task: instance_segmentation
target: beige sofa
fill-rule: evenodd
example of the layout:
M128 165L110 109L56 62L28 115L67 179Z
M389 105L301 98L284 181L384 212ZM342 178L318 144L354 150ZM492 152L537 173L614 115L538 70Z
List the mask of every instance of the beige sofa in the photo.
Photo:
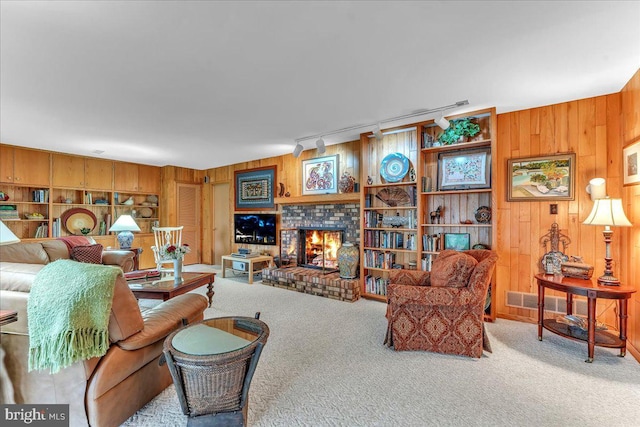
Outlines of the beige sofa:
M190 323L203 319L203 313L207 306L207 300L203 295L185 294L162 303L142 313L123 276L117 278L109 325L110 348L104 356L77 363L53 375L47 370L27 372L29 342L26 310L31 284L37 273L47 263L62 258L69 258L69 252L64 242L57 240L50 240L37 243L20 243L0 247L0 309L18 310L18 321L2 327L1 345L6 354L4 362L14 390L15 403L64 403L70 405L70 426L87 425L105 427L119 425L173 382L166 365L160 366L158 362L162 352L164 338L181 326L183 318ZM123 266L126 272L133 266L133 253L126 251L115 251L103 253L103 263Z

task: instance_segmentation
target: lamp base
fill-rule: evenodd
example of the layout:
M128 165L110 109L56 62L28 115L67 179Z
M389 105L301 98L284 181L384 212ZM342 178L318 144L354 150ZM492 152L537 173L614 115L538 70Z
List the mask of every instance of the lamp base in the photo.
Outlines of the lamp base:
M118 233L117 238L120 248L121 249L130 249L133 241L134 237L133 233L130 231L122 231Z
M605 273L604 275L599 277L597 281L599 285L612 286L619 286L620 284L620 280L614 276L613 275L609 275Z

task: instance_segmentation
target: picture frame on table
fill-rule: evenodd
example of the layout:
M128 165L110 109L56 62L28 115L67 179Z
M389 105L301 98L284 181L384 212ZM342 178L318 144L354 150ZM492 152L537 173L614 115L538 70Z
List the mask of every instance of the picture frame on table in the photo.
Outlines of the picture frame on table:
M458 190L483 189L491 188L491 148L482 148L479 149L445 152L438 154L437 187L437 191Z
M336 154L302 161L302 195L334 194L338 192L338 180L339 166L338 162L339 156Z
M576 157L575 153L560 154L532 157L508 159L507 164L507 176L508 182L507 201L534 201L557 200L574 200L575 196L576 166Z
M640 184L640 139L623 148L623 186L631 186Z
M235 210L262 210L275 208L275 192L276 166L263 167L234 172L235 192Z

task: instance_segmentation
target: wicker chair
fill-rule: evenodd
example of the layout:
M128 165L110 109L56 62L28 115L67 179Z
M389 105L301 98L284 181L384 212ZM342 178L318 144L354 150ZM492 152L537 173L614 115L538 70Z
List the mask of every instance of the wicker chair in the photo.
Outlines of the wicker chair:
M484 314L487 292L498 257L495 252L488 250L472 250L460 252L448 250L441 252L434 262L431 272L401 270L391 271L388 289L388 302L387 313L388 325L385 342L388 346L393 346L395 350L419 350L462 355L479 358L484 350L491 351L489 342L484 326Z
M205 320L201 323L217 322L215 327L225 330L232 330L227 328L220 328L220 323L225 322L238 333L243 334L247 339L252 340L250 344L237 350L219 354L205 355L186 354L173 347L172 341L179 330L168 336L164 344L164 354L174 382L183 413L188 416L188 426L245 426L247 421L248 395L249 387L263 347L269 335L269 328L265 323L257 319L257 314L255 319L247 317L230 317Z

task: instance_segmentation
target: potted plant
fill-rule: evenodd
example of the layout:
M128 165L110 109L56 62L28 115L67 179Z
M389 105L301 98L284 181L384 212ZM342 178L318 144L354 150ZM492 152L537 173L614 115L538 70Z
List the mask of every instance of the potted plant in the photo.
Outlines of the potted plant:
M462 118L464 119L450 120L450 126L439 135L438 140L444 145L450 145L460 141L463 137L472 138L480 132L480 126L472 121L472 118Z

